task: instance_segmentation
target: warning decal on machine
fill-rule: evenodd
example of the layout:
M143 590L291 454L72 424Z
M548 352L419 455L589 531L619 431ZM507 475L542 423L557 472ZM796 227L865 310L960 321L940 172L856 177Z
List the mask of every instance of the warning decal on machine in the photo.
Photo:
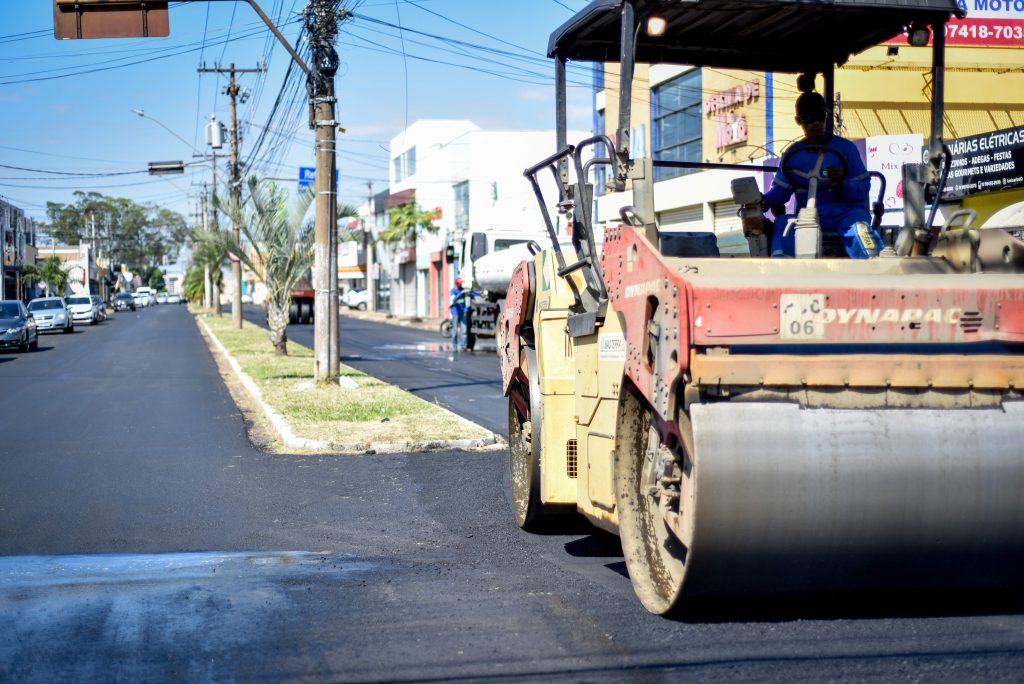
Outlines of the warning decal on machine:
M825 329L825 294L781 294L780 299L780 335L781 339L802 340L817 340L824 339Z
M608 333L599 335L599 348L598 350L599 360L625 360L626 356L626 342L623 333Z

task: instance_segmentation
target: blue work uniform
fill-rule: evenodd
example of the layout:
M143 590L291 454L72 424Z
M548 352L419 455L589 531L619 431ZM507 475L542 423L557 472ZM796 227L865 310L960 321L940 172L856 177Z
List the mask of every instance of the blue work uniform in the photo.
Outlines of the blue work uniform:
M453 349L457 351L466 350L467 346L468 299L480 295L476 290L468 291L458 287L453 287L450 292L450 310L452 322L451 337Z
M877 256L882 246L880 234L871 227L871 217L868 207L870 179L856 146L848 140L834 134L826 143L844 155L848 165L848 175L835 185L823 180L818 183L816 201L822 232L838 233L846 253L852 258L866 258ZM775 174L771 188L764 196L764 205L768 207L786 204L795 191L798 209L804 208L808 201L808 188L801 177L796 188L788 181L779 167ZM773 257L795 256L795 229L784 236L784 230L792 214L786 214L775 218L771 252ZM791 170L810 172L815 168L822 149L801 149L811 144L805 141L797 141L792 147L789 166ZM843 165L834 153L826 151L821 170Z

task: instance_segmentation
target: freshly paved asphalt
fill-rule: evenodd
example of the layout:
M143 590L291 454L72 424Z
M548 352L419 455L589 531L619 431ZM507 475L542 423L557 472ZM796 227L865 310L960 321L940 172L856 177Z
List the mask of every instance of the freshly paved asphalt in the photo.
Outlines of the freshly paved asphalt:
M587 528L536 535L520 532L510 520L503 454L458 452L350 457L268 455L249 445L244 426L192 321L183 308L166 306L128 315L71 336L45 336L38 353L0 355L0 681L593 681L781 681L870 680L901 681L1019 681L1024 661L1024 621L1019 604L1002 600L987 611L939 597L923 614L908 614L902 603L868 606L792 603L781 609L756 606L675 622L646 614L631 592L616 539Z

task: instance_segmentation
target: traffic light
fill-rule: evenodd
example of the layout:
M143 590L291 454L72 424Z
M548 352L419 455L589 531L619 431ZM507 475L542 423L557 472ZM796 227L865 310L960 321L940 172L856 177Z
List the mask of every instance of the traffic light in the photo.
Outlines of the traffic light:
M184 163L181 161L164 161L162 162L149 162L148 167L149 175L184 174Z

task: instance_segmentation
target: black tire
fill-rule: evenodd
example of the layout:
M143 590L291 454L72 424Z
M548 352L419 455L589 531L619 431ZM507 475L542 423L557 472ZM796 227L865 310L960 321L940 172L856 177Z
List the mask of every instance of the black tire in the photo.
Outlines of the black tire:
M30 347L28 340L28 334L26 330L25 338L18 347L18 352L25 353L29 351Z
M311 324L313 319L313 308L314 304L313 301L304 300L299 303L300 315L300 322L303 324Z
M515 383L511 389L508 403L510 490L513 515L517 525L524 530L530 531L551 523L557 528L576 515L576 506L543 504L540 497L542 460L541 455L541 397L535 349L527 347L526 352L530 384ZM523 410L530 414L524 416Z
M614 459L615 485L620 537L629 575L636 593L647 610L656 614L666 615L678 612L682 597L688 549L692 541L693 513L690 509L695 493L695 469L692 458L692 439L688 420L683 417L681 426L686 444L670 449L663 444L652 426L652 410L632 384L625 380L620 395ZM665 515L677 516L674 529L666 520Z
M290 302L289 309L289 324L295 324L299 323L299 303L294 300Z
M66 327L62 330L63 334L70 334L74 332L74 328L73 325L71 325Z
M32 352L38 350L38 346L39 342L38 331L33 341L30 343L29 348Z
M360 311L366 311L367 309L367 303L363 302L362 302L358 304L356 308Z

